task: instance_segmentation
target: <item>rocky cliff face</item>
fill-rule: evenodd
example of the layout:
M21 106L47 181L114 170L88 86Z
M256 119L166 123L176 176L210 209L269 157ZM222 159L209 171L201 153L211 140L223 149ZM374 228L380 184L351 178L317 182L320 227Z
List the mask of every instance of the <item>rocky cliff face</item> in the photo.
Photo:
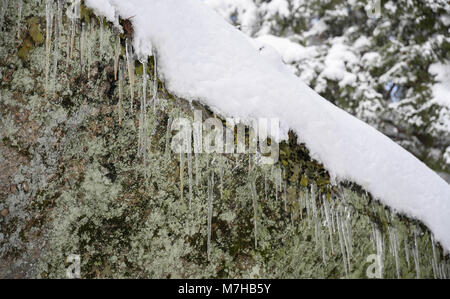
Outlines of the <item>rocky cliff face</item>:
M323 278L364 277L412 278L417 277L449 278L449 261L426 227L419 223L390 211L352 183L332 185L326 170L309 156L307 149L292 134L289 141L280 144L280 159L276 165L260 165L257 154L176 154L169 148L173 133L168 129L176 118L183 117L192 120L195 109L202 111L204 119L213 115L207 108L171 95L164 87L164 80L154 75L154 56L142 63L130 59L132 50L128 43L130 28L122 34L82 5L79 18L68 18L66 1L49 1L53 9L46 9L46 2L29 0L18 10L15 4L2 1L4 13L0 52L0 277L65 277L73 255L80 256L81 278L106 277L161 278L240 277L288 278L317 277Z

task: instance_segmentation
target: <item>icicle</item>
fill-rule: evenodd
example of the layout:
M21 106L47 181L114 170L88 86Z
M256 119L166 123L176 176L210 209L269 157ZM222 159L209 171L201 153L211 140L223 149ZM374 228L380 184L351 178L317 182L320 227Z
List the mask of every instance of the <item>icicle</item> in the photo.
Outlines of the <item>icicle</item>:
M99 17L99 28L100 26L99 35L99 54L100 60L102 60L103 54L103 43L104 45L103 38L104 33L103 22L103 18L101 17Z
M68 67L71 53L71 44L72 36L74 28L73 29L73 24L71 25L70 34L70 38L67 42L66 51L66 67Z
M191 206L193 195L193 183L192 166L192 153L190 152L187 153L188 163L188 167L189 191L189 208L191 208Z
M331 203L330 210L331 218L331 222L333 230L333 233L336 233L335 216L334 217L335 211L335 201L332 201Z
M61 39L63 27L63 13L64 1L66 0L58 0L57 3L57 8L55 22L55 38L57 38L57 42L56 42L58 49L60 48L61 44Z
M156 51L157 50L153 49L154 68L154 72L153 83L154 83L153 88L153 97L154 111L156 111L156 105L158 93L158 85L157 66L157 58Z
M326 224L328 228L330 241L331 247L332 255L334 255L333 236L331 220L328 202L326 198L323 199L324 213L325 211Z
M118 105L119 119L119 125L123 124L122 123L123 111L122 113L123 97L123 89L124 75L124 71L123 67L122 62L119 62L119 68L118 66L119 76L119 80L118 84L119 90L119 101Z
M115 80L117 80L117 76L119 64L120 50L121 50L120 43L120 36L118 33L116 36L114 50L114 76Z
M222 200L223 192L223 182L224 168L223 163L224 165L224 159L222 155L220 155L219 158L219 172L220 190L220 197Z
M258 234L257 219L257 197L256 184L254 180L252 180L250 184L252 199L254 214L253 220L254 224L254 238L255 250L257 247Z
M381 233L377 228L375 232L376 234L376 239L377 255L378 259L377 260L378 262L379 278L383 278L384 264L384 246L383 237Z
M300 191L299 194L297 198L299 208L299 212L300 220L303 220L303 195Z
M72 59L75 45L75 38L76 30L76 26L80 17L80 1L78 0L76 0L72 2L72 6L71 7L73 15L71 16L72 24L71 32L70 47L70 59Z
M268 188L267 183L267 175L265 172L264 177L264 197L266 202L267 200L267 195L268 191L267 186Z
M437 257L435 245L435 242L434 237L431 233L431 242L432 250L433 254L432 263L434 278L437 279L438 279L440 275L439 274L439 269Z
M414 227L414 248L413 253L415 265L416 271L416 278L420 278L420 267L419 248L417 238L418 231L417 233L417 227Z
M279 182L275 181L275 198L277 202L278 200L278 183Z
M46 48L46 54L45 81L45 92L46 96L48 95L49 87L49 74L50 62L51 40L53 23L53 13L52 0L47 0L46 3L46 44L45 42Z
M281 192L282 190L281 186L282 182L282 172L280 167L278 167L274 169L274 180L276 189L275 192L275 196L277 202L278 200L278 192Z
M400 268L398 250L398 249L397 229L393 228L388 230L390 235L389 237L391 246L391 251L394 257L395 261L397 278L401 278L400 272Z
M17 7L18 5L18 9L17 26L17 39L20 39L21 27L22 12L23 8L23 0L18 0ZM1 25L0 27L1 29Z
M195 181L196 186L198 186L199 182L201 179L201 174L199 170L199 160L198 153L194 153L195 163L195 174L196 172Z
M308 192L306 190L305 199L305 205L307 217L307 221L308 229L310 229L311 225L311 210L309 196Z
M160 122L158 118L155 118L155 120L153 128L148 138L147 145L147 149L148 149L151 143L153 136L156 134L157 130L158 127Z
M166 134L165 147L165 151L164 156L165 154L165 158L167 161L170 157L170 145L171 133L172 119L173 118L169 117L167 125Z
M410 259L409 248L407 242L407 238L405 235L404 242L405 258L407 262L408 269L410 269Z
M286 188L287 183L285 182L283 182L283 193L284 205L284 209L287 213L287 186Z
M350 258L353 254L352 249L353 249L352 232L350 223L351 217L350 211L349 211L346 206L345 210L347 210L347 216L348 217L344 218L344 228L348 253L348 257ZM349 264L350 266L350 261Z
M208 212L207 233L207 254L208 260L210 259L211 243L211 228L212 220L213 202L213 198L214 178L214 173L212 172L210 177L208 179Z
M92 63L92 52L90 39L92 27L91 23L89 23L85 29L84 36L84 43L85 41L84 50L84 56L86 56L85 61L86 59L86 64L87 74L88 80L90 77L90 67Z
M373 223L371 223L371 236L372 246L375 251L376 248L375 240L376 238L375 227Z
M347 225L346 222L348 221L343 217L345 216L341 215L337 210L337 212L338 232L339 230L342 237L342 241L344 246L345 254L348 270L350 270L350 265L351 249L350 238Z
M81 72L83 72L84 66L86 64L85 61L87 60L86 49L87 38L86 35L86 25L84 22L81 24L80 43L80 56Z
M326 259L325 242L325 234L321 233L322 249L322 256L323 262L326 267L327 264Z
M6 12L6 11L8 7L8 0L2 0L2 5L0 11L0 31L3 31L3 25Z
M310 202L312 213L314 228L314 236L316 248L317 248L318 244L318 240L319 226L317 209L316 204L316 198L315 189L312 184L310 188Z
M183 201L184 195L184 163L185 165L184 157L184 153L181 153L180 151L180 200Z
M140 136L141 144L141 154L143 155L144 161L144 165L146 165L146 161L148 145L148 129L147 106L147 99L146 101L147 95L147 66L145 61L142 61L143 70L143 74L142 83L143 83L142 88L141 111L140 109L141 114L140 121L141 119L140 127L140 131L142 135Z
M339 240L340 247L345 271L346 275L347 278L348 276L349 272L348 263L347 265L346 251L344 242L344 238L341 227L341 223L339 213L337 209L336 211L336 222Z
M65 4L66 0L58 0L58 10L57 12L58 16L56 21L58 22L58 29L59 27L58 34L58 38L59 42L58 47L61 48L62 33L64 28L63 25L63 11Z
M446 265L445 261L441 261L440 265L439 269L440 267L440 278L443 279L447 279L446 266Z
M57 5L54 23L54 40L55 38L54 47L53 59L52 90L55 95L56 93L56 88L57 74L59 55L61 31L62 31L62 15L63 3L61 0L57 0Z
M147 120L146 107L147 106L146 99L147 78L146 71L146 66L145 62L142 62L144 72L143 73L143 80L142 97L140 103L140 110L139 125L138 154L139 156L143 156L145 161L146 149L146 144L148 135L147 128L148 124Z
M126 43L126 54L128 70L129 79L130 87L130 94L131 108L133 111L134 91L134 84L135 80L134 75L135 70L134 69L134 59L133 57L131 44L129 40L127 38Z

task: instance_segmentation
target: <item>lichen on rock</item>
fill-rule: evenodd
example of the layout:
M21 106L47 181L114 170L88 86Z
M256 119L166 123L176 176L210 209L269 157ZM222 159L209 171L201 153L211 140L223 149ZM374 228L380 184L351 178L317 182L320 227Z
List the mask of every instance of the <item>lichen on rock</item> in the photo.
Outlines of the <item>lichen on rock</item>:
M72 254L80 255L82 278L95 278L360 278L367 277L371 254L381 256L383 263L382 276L388 278L449 277L449 261L439 245L432 242L429 230L422 224L392 212L352 183L332 185L326 169L312 158L294 134L280 145L280 162L270 166L258 164L256 155L226 154L179 155L167 150L168 139L173 135L167 131L169 120L181 117L193 120L193 109L201 110L205 117L214 115L208 108L172 95L166 89L162 80L154 77L154 59L149 59L145 68L138 63L134 69L135 85L142 86L144 70L154 84L147 84L146 135L146 161L138 153L140 107L138 103L143 94L142 88L136 88L132 103L128 73L123 73L123 102L119 101L119 76L115 75L116 41L120 37L119 65L126 66L125 39L111 24L105 24L100 37L99 19L83 5L80 20L76 22L73 55L70 59L71 21L63 16L56 79L52 97L45 93L45 46L40 36L45 28L45 3L24 0L22 27L21 38L32 38L32 46L22 51L25 41L16 41L14 7L9 5L1 35L0 165L7 165L0 174L0 210L8 209L8 214L0 217L0 258L1 262L0 277L24 277L65 278L68 264L67 257ZM210 251L208 256L208 232L210 232ZM208 198L211 194L213 203L209 207ZM158 101L151 102L156 91ZM208 208L211 214L208 229Z

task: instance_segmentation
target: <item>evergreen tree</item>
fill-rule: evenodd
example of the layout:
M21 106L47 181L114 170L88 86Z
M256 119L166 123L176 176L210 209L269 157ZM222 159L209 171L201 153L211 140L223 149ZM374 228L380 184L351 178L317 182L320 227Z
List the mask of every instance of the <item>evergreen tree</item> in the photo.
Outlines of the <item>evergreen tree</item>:
M207 0L207 2L233 24L252 37L270 44L279 50L283 59L301 79L330 101L380 130L411 152L448 180L450 176L450 90L445 85L450 85L450 4L444 0L415 0L381 1L379 17L373 17L368 13L376 1L320 0L248 0L244 1L224 0Z

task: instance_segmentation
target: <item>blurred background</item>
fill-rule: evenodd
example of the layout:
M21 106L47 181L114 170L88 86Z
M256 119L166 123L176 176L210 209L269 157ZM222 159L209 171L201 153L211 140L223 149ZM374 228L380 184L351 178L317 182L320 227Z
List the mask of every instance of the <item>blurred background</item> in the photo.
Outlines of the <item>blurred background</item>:
M381 131L416 156L450 183L450 3L446 0L400 0L392 1L366 0L360 1L348 0L203 0L231 24L250 37L256 39L276 49L283 60L297 76L331 102Z

